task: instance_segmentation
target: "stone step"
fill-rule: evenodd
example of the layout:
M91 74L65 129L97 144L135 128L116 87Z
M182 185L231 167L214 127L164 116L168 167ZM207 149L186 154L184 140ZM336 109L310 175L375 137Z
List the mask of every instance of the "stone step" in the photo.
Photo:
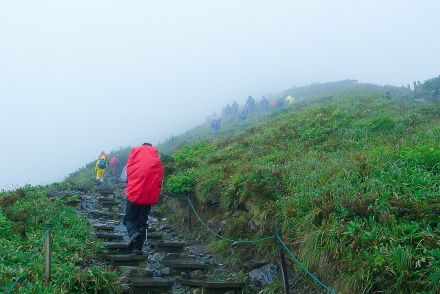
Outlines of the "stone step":
M189 260L188 255L183 253L167 253L163 258L164 262L166 260Z
M244 286L244 282L224 281L212 281L193 279L186 279L178 278L177 281L182 284L193 287L202 288L202 293L211 294L223 293L231 291L234 291L234 293L241 293L241 291Z
M104 198L100 197L99 199L98 197L98 203L99 205L108 206L115 206L120 204L120 202L115 200L112 198Z
M158 232L150 232L149 228L147 234L147 239L152 239L157 240L162 239L163 235L162 233Z
M120 217L119 215L121 211L120 207L118 206L100 206L100 208L102 211L112 213L112 218L115 219Z
M123 239L123 235L114 233L98 232L96 232L95 235L97 238L105 240L111 240L122 241Z
M115 200L115 194L111 193L112 194L103 194L105 195L98 193L100 194L96 195L97 200Z
M95 189L95 193L96 192L101 195L105 196L112 195L114 194L114 190L112 189Z
M91 215L96 218L108 219L112 219L113 217L113 213L103 211L99 210L94 210L90 212Z
M161 250L169 252L178 252L183 250L186 245L186 243L181 242L159 241L149 241L148 244L153 247L158 248L156 249Z
M144 278L138 278L130 279L130 294L135 294L156 293L167 293L173 285L173 282L167 279L162 278L158 277L148 277Z
M106 247L109 252L113 253L124 254L128 254L132 252L132 249L129 249L127 244L126 243L118 242L104 242L104 246Z
M102 209L104 211L111 209L113 211L118 211L120 212L121 210L118 203L114 204L100 203L98 203L98 207Z
M175 270L184 271L201 270L205 270L209 268L209 266L210 265L197 263L186 260L182 260L176 259L178 260L163 260L162 263L163 265L171 268Z
M113 232L115 228L115 226L114 225L102 224L97 224L93 226L96 231L100 231Z
M106 259L112 263L112 266L144 266L147 259L148 258L144 255L124 254L118 254L116 255L108 255L107 254Z

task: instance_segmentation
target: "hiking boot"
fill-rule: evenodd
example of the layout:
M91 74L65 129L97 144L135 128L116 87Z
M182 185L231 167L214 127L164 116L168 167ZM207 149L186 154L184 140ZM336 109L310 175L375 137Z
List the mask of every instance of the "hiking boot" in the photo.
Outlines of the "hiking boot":
M136 244L136 242L138 242L141 237L141 234L138 232L135 233L130 237L128 245L128 249L133 249Z
M136 255L143 255L143 251L137 248L136 248L134 249L133 250L133 254Z

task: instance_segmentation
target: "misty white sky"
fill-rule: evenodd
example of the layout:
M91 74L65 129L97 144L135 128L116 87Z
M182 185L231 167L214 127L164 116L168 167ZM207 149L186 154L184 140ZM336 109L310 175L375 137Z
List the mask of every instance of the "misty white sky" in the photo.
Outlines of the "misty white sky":
M340 0L302 1L178 0L100 1L90 0L58 1L13 0L0 2L0 118L1 158L0 189L15 187L26 183L40 184L62 179L69 173L96 158L101 150L107 151L123 145L134 145L147 141L155 143L186 130L203 121L205 117L233 100L243 101L249 94L258 97L267 93L281 91L292 86L351 78L366 82L401 85L438 76L440 68L440 1L371 0L367 1Z

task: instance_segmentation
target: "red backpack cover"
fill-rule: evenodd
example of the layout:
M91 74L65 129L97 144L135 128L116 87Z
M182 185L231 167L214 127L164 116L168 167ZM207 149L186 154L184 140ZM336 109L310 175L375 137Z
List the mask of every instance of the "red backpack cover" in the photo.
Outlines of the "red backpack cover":
M128 180L126 192L126 196L130 202L139 205L155 205L159 200L163 177L164 173L164 169L159 157L159 154L157 149L151 146L141 146L132 150L129 156L127 166L127 178Z

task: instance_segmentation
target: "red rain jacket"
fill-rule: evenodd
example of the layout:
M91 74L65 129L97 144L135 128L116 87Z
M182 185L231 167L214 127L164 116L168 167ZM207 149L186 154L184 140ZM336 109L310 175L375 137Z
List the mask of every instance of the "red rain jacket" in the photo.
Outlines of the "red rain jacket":
M129 156L127 166L127 178L128 180L126 192L126 196L130 202L139 205L153 205L158 203L159 199L164 171L157 149L151 146L141 146L132 150Z
M112 166L116 166L119 161L119 160L118 158L114 156L114 158L113 156L110 160L110 165Z

